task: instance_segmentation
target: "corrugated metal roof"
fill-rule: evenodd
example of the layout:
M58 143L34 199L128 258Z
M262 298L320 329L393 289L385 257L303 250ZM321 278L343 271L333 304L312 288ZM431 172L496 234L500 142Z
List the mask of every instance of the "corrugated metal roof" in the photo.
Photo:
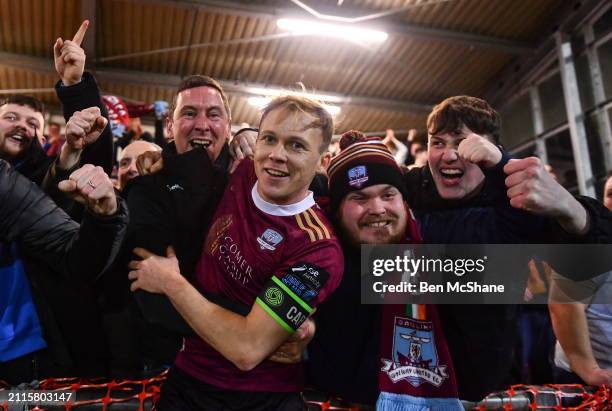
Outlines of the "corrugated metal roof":
M5 0L0 0L0 50L42 57L52 57L52 47L57 37L62 36L67 36L74 33L80 24L80 1L74 0L25 0L21 1Z
M483 34L519 40L538 40L539 29L543 21L547 21L555 9L563 3L556 0L357 0L346 1L336 9L341 10L343 6L350 7L359 6L376 10L386 10L399 9L406 6L414 6L398 14L404 21L436 28L456 30L478 34ZM337 4L337 1L329 0L329 4Z
M53 73L46 74L34 71L24 70L4 65L0 63L0 89L22 89L26 88L33 89L46 89L53 88L58 79L57 74ZM54 92L46 92L36 94L38 98L46 104L54 105L58 105L58 100Z
M97 0L95 49L97 59L164 48L187 46L180 50L96 62L96 68L162 74L174 78L192 74L207 74L218 79L290 88L301 82L310 90L347 96L356 96L401 102L433 104L450 95L462 94L483 95L514 56L505 51L433 39L414 38L393 32L387 41L376 50L341 40L310 37L267 38L282 32L276 28L275 19L263 17L259 14L239 13L217 7L207 8L197 1ZM318 1L340 14L349 9L359 9L361 14L417 6L390 16L391 21L505 39L534 42L541 37L555 10L563 5L563 0L345 0L340 7L337 0ZM82 20L82 2L77 0L0 0L0 51L52 60L52 45L57 37L71 38ZM342 121L338 131L355 128L366 131L413 127L424 128L425 113L348 104L342 107ZM41 74L40 69L27 70L11 68L11 61L0 61L0 89L51 87L56 80L54 73ZM136 84L125 81L100 81L104 91L142 102L172 98L172 89L164 86ZM248 105L246 96L233 94L230 99L235 122L257 123L257 110ZM251 7L298 8L289 1L262 0L242 3ZM56 104L55 96L44 94L46 103ZM222 43L242 38L243 43ZM303 1L311 6L314 1Z

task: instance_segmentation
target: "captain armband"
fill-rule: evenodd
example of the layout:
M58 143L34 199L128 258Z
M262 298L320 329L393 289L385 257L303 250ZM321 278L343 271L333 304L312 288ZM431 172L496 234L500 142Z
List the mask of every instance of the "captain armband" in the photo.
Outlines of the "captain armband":
M295 332L306 320L312 314L313 309L309 304L319 293L329 278L329 274L324 270L309 263L298 263L290 268L280 279L274 275L257 298L256 302L280 325L290 333Z

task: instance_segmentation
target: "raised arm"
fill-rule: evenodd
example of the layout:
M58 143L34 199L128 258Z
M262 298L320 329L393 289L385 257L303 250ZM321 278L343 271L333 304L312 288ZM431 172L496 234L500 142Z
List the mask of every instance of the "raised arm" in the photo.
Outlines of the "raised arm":
M554 332L569 362L571 368L586 384L596 386L604 384L612 385L612 369L602 369L596 361L592 348L586 314L586 304L577 301L570 303L549 303L549 309ZM564 283L571 282L572 291L582 294L592 295L594 291L593 281L573 282L567 279L563 279ZM554 274L551 293L555 295L559 290L560 275Z
M510 161L503 169L509 175L506 179L507 194L513 207L537 214L553 218L567 233L579 236L585 234L589 228L589 217L585 208L563 187L546 171L541 160L535 157L530 157L523 159Z
M110 180L102 171L91 166L78 170L71 181L64 182L64 189L87 204L87 211L80 227L34 184L13 170L4 161L0 161L0 221L0 238L4 241L16 241L35 258L41 259L67 276L81 280L94 278L104 270L112 261L117 253L127 225L127 210L123 202L115 197Z
M296 293L275 274L264 287L247 315L243 316L213 303L205 297L181 275L173 250L169 249L166 257L156 256L143 249L138 249L134 252L144 260L131 262L129 278L133 280L132 290L143 289L150 292L167 294L172 303L200 337L240 369L247 371L255 367L274 352L286 339L302 325L313 312L315 302L320 302L336 287L340 280L340 273L329 274L312 265L301 263L281 271L295 273L313 269L317 271L316 275L319 280L311 281L301 278L304 283L308 283L309 293ZM326 258L342 259L338 249L330 248Z
M108 114L105 106L102 101L99 89L94 77L90 73L84 72L86 58L85 53L81 45L89 24L86 19L75 34L72 40L57 39L54 45L54 52L55 66L60 80L56 85L56 92L63 108L64 117L67 122L76 112L93 107L98 107L101 115L108 120ZM80 154L80 164L91 164L102 167L107 174L111 175L113 163L113 145L111 130L109 126L102 131L99 138L90 144L79 148L65 143L67 153L60 154L60 164L56 164L62 170L70 170L75 164L71 162L64 162L65 158L73 159L78 157L76 153Z

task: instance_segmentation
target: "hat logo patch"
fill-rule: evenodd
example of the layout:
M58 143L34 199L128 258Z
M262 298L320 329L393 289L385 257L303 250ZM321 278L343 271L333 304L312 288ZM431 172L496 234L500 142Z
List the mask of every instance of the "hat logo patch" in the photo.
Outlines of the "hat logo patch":
M366 166L361 165L352 168L348 170L348 182L350 186L360 189L364 183L368 181L369 177L368 178Z

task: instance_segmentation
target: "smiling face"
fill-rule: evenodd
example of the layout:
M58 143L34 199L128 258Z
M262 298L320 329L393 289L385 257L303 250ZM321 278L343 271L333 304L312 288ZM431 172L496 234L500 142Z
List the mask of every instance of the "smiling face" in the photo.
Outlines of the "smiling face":
M353 245L366 244L387 244L400 243L406 230L407 224L407 211L401 194L397 188L391 185L383 184L378 184L356 191L349 192L342 201L339 210L340 222L343 234Z
M118 175L119 189L122 191L130 180L140 175L136 166L138 156L148 151L160 151L159 146L142 140L138 140L131 143L122 151L118 166Z
M219 91L211 87L203 86L184 90L179 93L176 102L176 106L172 118L168 120L167 130L170 137L174 139L177 152L181 154L196 148L205 148L212 161L216 160L230 135L230 120Z
M39 134L44 124L44 119L41 113L28 106L10 103L0 106L0 157L9 160L16 158L28 149L36 135Z
M484 183L485 177L479 166L464 160L458 155L458 147L462 140L466 138L472 131L463 124L461 128L452 132L445 132L429 136L428 151L428 155L429 167L438 192L443 199L450 200L459 200L471 197L478 194Z
M265 200L270 203L282 205L297 203L305 198L308 194L308 189L319 166L326 167L329 160L329 155L320 153L323 142L323 136L320 128L309 127L313 120L312 115L298 111L293 111L280 107L268 113L261 122L254 155L255 169L258 180L258 193Z

